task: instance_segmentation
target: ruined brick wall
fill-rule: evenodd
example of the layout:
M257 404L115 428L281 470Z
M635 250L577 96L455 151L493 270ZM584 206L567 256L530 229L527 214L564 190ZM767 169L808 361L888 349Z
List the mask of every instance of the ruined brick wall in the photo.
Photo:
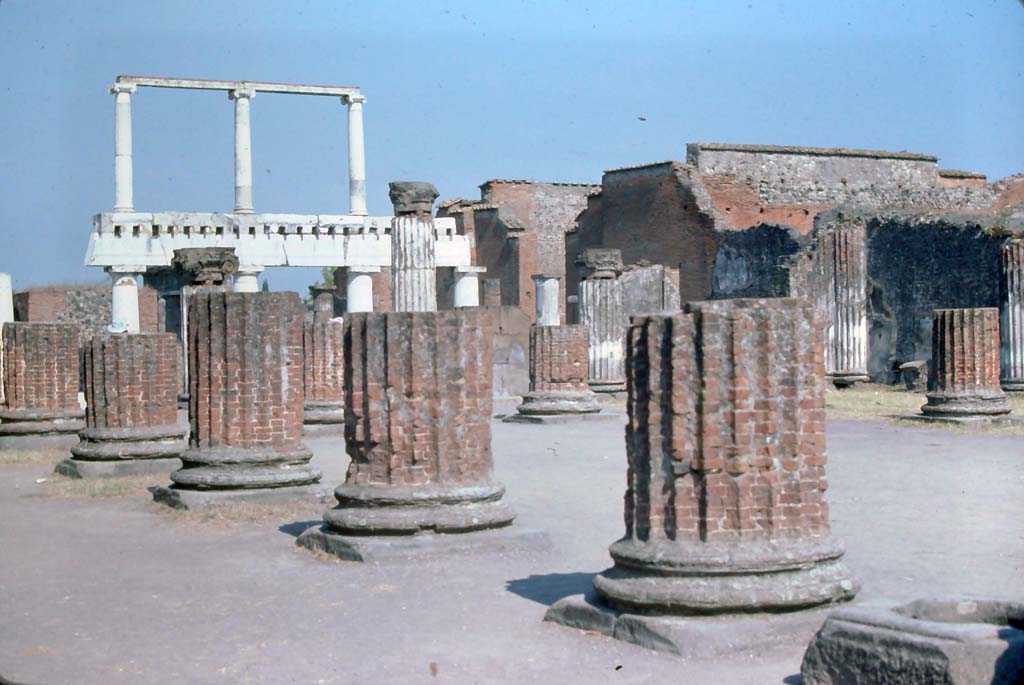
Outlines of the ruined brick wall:
M278 452L291 452L301 448L303 425L303 333L304 307L295 292L230 293L200 290L191 297L188 314L191 447L203 449L226 447L266 449Z
M318 322L306 322L304 326L303 343L304 397L305 401L328 402L341 402L344 396L344 367L343 324L339 321Z
M767 539L827 534L829 527L828 509L823 497L826 485L823 325L810 304L793 299L733 300L688 303L681 313L634 318L627 339L628 412L627 443L629 469L626 499L626 536L647 540L663 539L703 541Z
M4 324L2 340L4 348L3 382L6 408L12 410L32 410L81 412L78 400L79 380L79 335L76 326L68 324L19 322Z
M85 416L88 428L119 428L173 426L177 421L177 390L180 377L179 348L175 334L96 335L83 345L84 388L87 406Z
M530 390L535 392L562 391L589 391L588 381L589 371L589 333L587 327L582 325L536 326L530 328Z
M111 285L100 285L87 286L53 286L27 289L14 294L16 321L70 323L76 325L83 339L103 332L110 323L112 306ZM146 333L159 331L159 314L157 291L143 286L139 291L140 331Z
M768 224L761 224L744 231L722 232L719 238L719 249L713 262L711 299L763 297L781 297L789 293L789 272L786 266L787 260L800 251L804 242L799 234L791 227Z
M489 479L492 461L490 420L492 406L491 365L494 329L489 312L482 307L434 312L372 313L350 314L344 319L345 371L345 428L346 450L351 458L346 485L408 485L478 483Z

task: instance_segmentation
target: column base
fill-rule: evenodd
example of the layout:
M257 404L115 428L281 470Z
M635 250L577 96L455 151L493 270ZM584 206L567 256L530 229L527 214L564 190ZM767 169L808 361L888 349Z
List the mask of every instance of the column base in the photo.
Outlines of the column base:
M87 428L79 432L80 442L70 450L75 460L93 462L177 458L187 447L184 427L175 425L168 426L120 428L109 429Z
M261 504L305 499L325 502L329 495L328 489L316 484L298 486L232 490L192 490L180 488L174 485L153 488L153 501L181 510L200 510L240 504Z
M591 390L596 393L619 393L626 391L626 383L625 379L617 380L602 380L592 379L587 382Z
M374 535L409 535L424 532L447 534L463 533L510 525L515 517L514 511L501 500L505 490L501 484L489 483L483 485L463 487L445 487L434 485L397 487L341 484L334 492L339 505L323 514L323 521L331 531L341 534Z
M594 585L604 604L621 611L644 614L683 615L789 611L845 601L853 598L861 585L840 561L845 549L831 538L797 538L733 543L680 542L676 541L643 542L627 539L614 543L609 550L616 565L595 576Z
M181 467L181 461L177 458L151 458L132 460L102 461L88 461L69 458L61 461L55 466L55 473L71 478L82 479L107 478L146 475L167 475Z
M315 402L306 402L304 406L304 424L303 429L304 435L310 436L333 435L341 435L344 431L344 402L333 402L317 401Z
M1004 392L1024 392L1024 379L1003 379L1001 382L1001 387Z
M7 450L50 449L67 449L78 443L78 432L85 428L84 411L0 410L0 449Z
M834 385L838 389L843 389L854 385L861 382L867 382L871 379L865 371L839 371L826 374L826 379Z
M540 415L577 414L598 413L602 408L595 393L588 390L528 392L523 397L523 402L517 408L518 414L531 416Z
M308 465L313 453L305 446L288 452L276 452L265 449L223 448L188 450L180 454L184 467L170 475L175 487L182 490L261 490L309 485L319 481L322 474Z
M921 407L922 413L929 416L958 417L981 416L996 416L1010 413L1012 409L1004 392L1000 391L987 391L983 393L963 394L932 392L926 393L927 403Z

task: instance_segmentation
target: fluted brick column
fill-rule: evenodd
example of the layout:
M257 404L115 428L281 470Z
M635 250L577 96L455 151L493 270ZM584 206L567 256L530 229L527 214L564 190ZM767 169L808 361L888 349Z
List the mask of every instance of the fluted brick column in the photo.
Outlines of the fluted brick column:
M427 313L383 313L349 314L345 320L345 440L350 462L345 482L334 491L339 506L324 513L324 527L300 536L300 545L327 549L347 558L361 559L360 546L367 535L412 535L423 532L462 533L507 526L515 515L501 499L505 488L492 479L491 429L491 362L494 335L488 311L475 308Z
M83 363L86 404L86 428L79 433L80 442L71 449L72 458L58 465L58 471L72 477L96 477L169 472L181 466L178 456L186 448L185 429L177 420L177 390L180 375L177 340L175 334L96 335L83 346Z
M428 312L437 310L436 277L436 239L433 221L428 217L417 215L401 215L392 220L392 309L397 312Z
M627 361L629 423L627 429L628 476L625 503L626 535L609 549L616 565L595 577L595 588L607 604L622 610L668 614L721 613L794 609L852 598L859 586L839 560L845 549L830 536L826 491L823 325L811 304L793 299L690 302L681 313L634 317L629 331Z
M939 417L997 416L1009 413L1012 409L1000 385L1000 366L999 311L995 308L939 309L933 311L932 369L926 403L921 409L925 415Z
M207 491L215 495L239 491L256 496L271 490L308 485L319 481L320 473L308 466L312 453L302 442L303 410L303 354L302 343L304 310L296 293L229 293L204 289L196 292L190 300L188 327L190 448L182 454L183 468L170 476L174 486L157 490L156 498L174 506L199 506L221 502L228 498L193 496L193 492Z
M1001 274L1000 289L1001 293L1000 308L1001 376L1001 384L1004 391L1024 391L1024 241L1017 239L1007 240L1002 247L1000 260Z
M303 347L304 351L304 428L306 434L341 433L344 421L344 365L343 324L340 318L320 323L308 321L304 327Z
M617 392L625 389L625 336L629 321L624 310L621 285L617 278L592 278L579 282L579 322L589 329L589 384L591 389L597 392Z
M523 416L537 416L567 414L587 414L599 412L601 408L596 396L587 383L589 372L589 336L587 327L582 325L563 325L547 326L533 325L530 330L529 352L530 390L516 410Z
M73 324L8 322L3 325L4 364L3 368L4 404L0 412L0 449L15 449L47 447L60 448L73 446L77 441L77 432L84 427L84 414L78 401L79 379L79 334Z
M826 310L826 336L825 361L828 378L838 387L850 386L856 382L870 380L867 371L867 297L865 231L861 224L842 224L822 234L819 241L820 259L830 278L826 281L831 287L822 292Z

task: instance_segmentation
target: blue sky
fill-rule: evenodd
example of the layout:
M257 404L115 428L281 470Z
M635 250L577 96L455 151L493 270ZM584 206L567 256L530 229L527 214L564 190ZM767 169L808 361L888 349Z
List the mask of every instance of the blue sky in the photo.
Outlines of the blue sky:
M16 287L101 280L102 272L81 266L93 216L113 203L113 97L106 92L117 73L358 85L368 97L364 112L370 214L389 215L388 180L431 180L446 197L478 197L478 185L489 177L598 182L605 168L684 157L686 141L711 141L902 149L937 154L942 166L984 172L993 179L1024 170L1024 5L1018 0L709 1L641 2L301 2L0 0L1 178L0 188L0 270L12 273ZM141 89L133 98L136 209L228 211L233 205L232 105L223 93ZM334 99L259 94L252 106L255 205L258 212L337 213L347 209L346 109ZM316 270L279 269L266 272L273 289L302 289L318 277Z

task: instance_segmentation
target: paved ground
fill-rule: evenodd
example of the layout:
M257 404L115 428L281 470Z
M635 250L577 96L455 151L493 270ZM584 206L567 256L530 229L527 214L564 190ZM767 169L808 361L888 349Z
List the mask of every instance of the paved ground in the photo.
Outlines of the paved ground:
M463 682L640 683L660 678L689 683L795 683L804 644L767 655L743 655L712 661L685 661L540 621L549 603L586 589L593 574L608 565L606 546L622 533L621 504L625 466L621 424L591 423L569 426L494 425L496 472L520 514L519 526L546 530L556 545L553 553L504 557L470 557L381 566L344 563L317 557L294 546L293 536L312 522L316 507L303 517L235 525L188 522L148 502L146 496L98 499L40 497L45 466L0 466L0 674L23 683L346 683ZM828 428L833 529L848 545L847 563L863 579L862 601L898 600L951 593L1024 598L1024 439L1018 436L990 436L872 422L832 421ZM341 440L322 439L310 442L329 481L339 482L345 467Z

